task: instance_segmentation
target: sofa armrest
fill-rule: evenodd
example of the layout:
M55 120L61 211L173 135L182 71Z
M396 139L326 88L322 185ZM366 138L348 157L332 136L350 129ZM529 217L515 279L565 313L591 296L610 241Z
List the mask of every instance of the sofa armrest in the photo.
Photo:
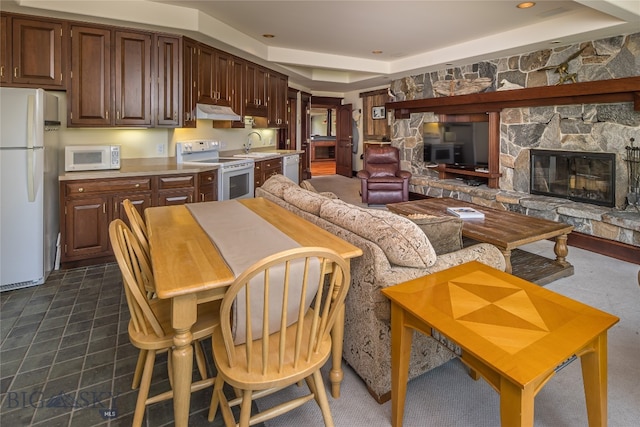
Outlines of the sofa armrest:
M369 179L370 177L370 172L369 172L365 170L360 170L359 172L358 170L356 177L362 179Z
M411 172L404 170L399 170L396 172L396 176L400 178L406 179L410 179L412 175Z

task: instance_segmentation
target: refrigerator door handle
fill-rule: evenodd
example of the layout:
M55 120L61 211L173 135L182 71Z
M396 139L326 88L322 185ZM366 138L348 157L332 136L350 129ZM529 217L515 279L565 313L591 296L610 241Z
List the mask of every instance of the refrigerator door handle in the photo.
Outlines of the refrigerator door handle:
M35 115L35 96L29 94L27 101L27 178L28 198L29 202L35 202L35 172L34 163L35 159L34 152L34 137Z
M27 178L28 200L30 202L34 202L36 198L35 183L36 176L35 178L36 169L34 165L35 161L35 149L27 149Z

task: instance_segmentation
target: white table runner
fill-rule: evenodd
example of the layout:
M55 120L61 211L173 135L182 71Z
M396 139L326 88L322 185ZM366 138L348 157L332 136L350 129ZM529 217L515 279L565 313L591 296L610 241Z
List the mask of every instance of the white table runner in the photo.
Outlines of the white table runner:
M279 252L300 247L297 242L236 200L196 203L186 205L195 219L211 239L233 273L237 277L249 267L261 259ZM280 268L272 268L270 275L270 300L271 314L269 322L269 330L273 332L279 330L280 316L282 309L281 291L284 279L284 266ZM246 308L244 292L238 294L234 306L233 314L234 336L236 344L241 344L246 340L245 319ZM260 291L251 297L252 333L253 339L259 339L263 333L257 321L262 318L264 301ZM307 293L305 299L306 308L310 305L316 292L320 274L319 261L309 271ZM290 293L287 311L288 326L295 322L301 291ZM302 283L304 261L291 263L291 273L292 283ZM264 281L263 274L251 280L251 289L262 288Z

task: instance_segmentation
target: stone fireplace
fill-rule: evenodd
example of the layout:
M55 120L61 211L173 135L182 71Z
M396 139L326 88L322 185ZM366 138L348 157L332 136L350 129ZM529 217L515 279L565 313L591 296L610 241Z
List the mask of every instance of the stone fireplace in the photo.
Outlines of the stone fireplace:
M574 201L612 207L615 207L615 153L597 153L554 150L530 150L530 193L563 198Z
M422 106L436 106L436 110L407 108L400 116L391 108L392 144L401 149L403 168L412 170L411 192L436 197L451 197L499 209L504 209L572 224L576 232L640 247L640 205L630 206L627 200L631 185L630 176L635 176L626 157L628 146L637 147L640 140L640 111L636 108L637 102L586 99L582 102L570 103L568 99L555 103L528 105L528 97L518 105L501 106L496 130L499 134L499 158L492 161L499 166L498 185L493 187L464 185L464 176L441 178L437 170L423 161L423 123L439 121L438 114L465 114L476 110L455 111L450 98L420 104L421 99L442 98L434 90L434 85L441 81L466 82L481 78L490 78L493 85L482 93L502 91L501 82L507 81L529 89L552 87L557 83L557 74L540 70L559 61L570 53L586 48L571 64L581 83L638 76L637 62L640 58L640 33L627 35L527 53L410 76L392 82L391 87L397 103L414 102ZM606 202L593 204L592 194L586 194L585 200L577 200L550 194L532 194L531 150L542 150L613 155L609 189L604 190ZM573 187L602 189L604 184L591 173L581 173L573 179ZM570 176L566 184L571 188ZM497 111L487 108L486 112Z

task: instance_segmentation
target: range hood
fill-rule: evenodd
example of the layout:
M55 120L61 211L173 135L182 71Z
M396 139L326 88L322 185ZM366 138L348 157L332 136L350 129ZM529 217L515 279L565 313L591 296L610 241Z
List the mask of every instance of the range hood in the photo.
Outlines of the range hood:
M196 119L220 120L237 121L242 120L241 116L237 114L229 107L220 106L216 105L204 104L197 104L196 109Z

